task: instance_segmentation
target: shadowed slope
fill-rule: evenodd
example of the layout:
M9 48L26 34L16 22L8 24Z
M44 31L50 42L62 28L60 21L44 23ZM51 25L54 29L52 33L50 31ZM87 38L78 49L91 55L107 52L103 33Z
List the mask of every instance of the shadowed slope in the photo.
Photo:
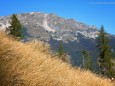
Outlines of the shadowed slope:
M51 58L52 56L49 50L46 49L50 49L45 45L44 47L43 44L41 42L37 44L33 42L34 43L26 43L26 44L16 41L11 38L6 36L4 33L0 32L0 86L11 86L14 84L22 84L19 86L113 86L111 82L109 80L102 78L96 76L88 71L81 71L78 69L71 68L71 66L70 65L65 63L60 60L55 58Z

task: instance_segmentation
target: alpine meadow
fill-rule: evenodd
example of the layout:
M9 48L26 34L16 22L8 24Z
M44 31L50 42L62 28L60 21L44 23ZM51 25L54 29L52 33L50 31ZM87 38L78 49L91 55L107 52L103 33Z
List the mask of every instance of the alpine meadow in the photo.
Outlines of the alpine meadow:
M8 1L2 0L0 3L0 86L115 86L115 28L115 2L111 0L33 0L28 1L24 0L16 1Z

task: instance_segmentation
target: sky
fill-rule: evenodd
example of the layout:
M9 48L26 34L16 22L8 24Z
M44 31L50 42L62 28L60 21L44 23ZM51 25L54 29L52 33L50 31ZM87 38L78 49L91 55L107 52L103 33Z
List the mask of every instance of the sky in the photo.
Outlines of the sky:
M1 0L0 3L0 16L5 16L13 14L11 13L17 14L21 13L36 12L50 13L54 13L56 15L64 18L71 19L71 18L79 22L81 22L90 25L94 25L98 28L100 28L102 24L103 25L106 32L110 33L115 35L115 0Z

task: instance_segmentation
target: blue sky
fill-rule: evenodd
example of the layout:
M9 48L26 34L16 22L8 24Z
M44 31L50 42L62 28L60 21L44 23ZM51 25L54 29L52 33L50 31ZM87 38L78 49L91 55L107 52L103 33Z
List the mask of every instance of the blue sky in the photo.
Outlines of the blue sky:
M0 16L5 16L9 15L13 13L23 13L36 11L39 12L49 13L53 13L61 17L68 18L72 18L76 20L77 21L85 23L89 25L96 25L99 29L101 25L104 25L105 29L108 33L111 33L115 35L115 0L1 0L0 3Z

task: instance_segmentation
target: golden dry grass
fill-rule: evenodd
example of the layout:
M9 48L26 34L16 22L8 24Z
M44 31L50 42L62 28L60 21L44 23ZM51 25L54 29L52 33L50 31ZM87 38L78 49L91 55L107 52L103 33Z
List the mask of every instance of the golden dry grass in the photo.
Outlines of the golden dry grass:
M98 76L94 74L89 71L80 71L79 69L75 69L70 66L69 64L65 63L60 60L55 58L51 58L52 56L52 54L50 52L49 47L45 44L41 42L35 42L25 43L25 44L14 40L14 39L11 38L6 36L3 32L0 32L0 86L115 86L107 79L98 77Z

